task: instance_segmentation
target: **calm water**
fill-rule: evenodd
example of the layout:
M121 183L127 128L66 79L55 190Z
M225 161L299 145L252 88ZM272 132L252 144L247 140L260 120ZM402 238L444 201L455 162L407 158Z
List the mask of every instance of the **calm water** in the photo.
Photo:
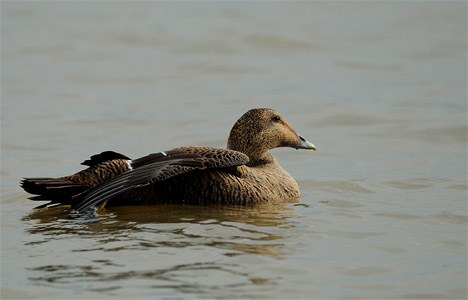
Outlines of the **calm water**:
M83 299L92 298L389 298L467 298L467 5L465 1L397 2L223 2L135 2L33 2L1 1L2 82L1 95L1 298ZM93 223L69 219L66 208L37 211L17 184L22 177L67 175L80 169L79 162L104 150L114 150L135 157L183 145L224 146L231 126L241 114L253 107L275 107L297 131L318 147L317 153L280 148L271 152L297 180L303 193L299 203L261 206L257 208L172 206L110 208Z

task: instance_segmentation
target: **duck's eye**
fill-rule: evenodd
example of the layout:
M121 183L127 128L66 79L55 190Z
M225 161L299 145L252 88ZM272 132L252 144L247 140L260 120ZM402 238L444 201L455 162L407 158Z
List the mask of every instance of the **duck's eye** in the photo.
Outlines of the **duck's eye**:
M274 122L280 122L281 120L282 119L278 116L273 116L272 119Z

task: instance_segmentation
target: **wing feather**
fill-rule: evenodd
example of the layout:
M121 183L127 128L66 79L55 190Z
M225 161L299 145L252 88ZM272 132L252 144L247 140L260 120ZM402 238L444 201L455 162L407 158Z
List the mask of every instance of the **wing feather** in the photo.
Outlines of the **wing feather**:
M89 160L86 160L81 163L81 165L91 166L89 167L95 166L104 162L116 159L123 159L127 160L131 159L122 154L112 151L105 151L101 153L91 156Z
M124 192L157 182L163 181L175 176L195 170L232 167L242 165L248 163L248 157L243 153L231 150L205 147L183 147L164 152L154 153L138 159L131 161L132 169L111 179L96 187L82 194L78 195L77 204L74 208L74 210L81 213L97 206L107 200Z

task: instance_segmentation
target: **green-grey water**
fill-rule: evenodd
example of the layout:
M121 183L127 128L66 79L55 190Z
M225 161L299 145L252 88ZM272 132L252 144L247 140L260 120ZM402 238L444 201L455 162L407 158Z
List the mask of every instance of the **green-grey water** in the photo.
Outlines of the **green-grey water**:
M303 299L360 298L404 299L412 298L467 299L467 5L465 1L249 2L112 2L1 1L1 299L192 298L258 298ZM224 147L231 126L239 116L252 107L274 107L302 135L317 146L317 152L276 149L272 151L282 166L297 179L302 194L300 202L251 208L227 207L165 206L124 207L108 209L93 222L70 219L66 207L37 211L19 186L21 177L62 176L81 170L79 163L96 153L111 149L134 158L184 145Z

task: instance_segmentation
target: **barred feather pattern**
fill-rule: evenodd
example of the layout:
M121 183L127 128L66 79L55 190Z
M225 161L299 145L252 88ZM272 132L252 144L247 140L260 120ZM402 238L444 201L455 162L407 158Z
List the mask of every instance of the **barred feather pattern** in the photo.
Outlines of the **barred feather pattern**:
M73 197L105 182L118 175L128 171L130 167L127 160L123 159L115 159L95 164L88 168L72 175L58 178L26 178L21 181L21 186L26 192L36 195L28 199L37 201L50 200L51 202L35 208L40 208L57 204L62 204L69 205L73 204Z
M127 160L123 159L117 159L108 161L102 163L88 168L75 174L68 176L62 178L88 188L91 188L99 185L109 180L114 177L123 173L131 169Z

